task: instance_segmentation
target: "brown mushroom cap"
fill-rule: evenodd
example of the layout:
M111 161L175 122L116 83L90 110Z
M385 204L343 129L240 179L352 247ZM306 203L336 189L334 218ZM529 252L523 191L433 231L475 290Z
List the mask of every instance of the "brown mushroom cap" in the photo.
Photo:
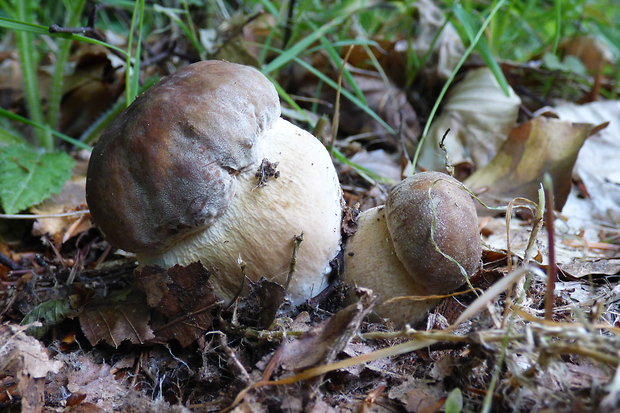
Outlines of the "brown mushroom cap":
M280 115L279 99L274 87L261 73L251 67L220 61L208 61L191 64L163 80L137 99L102 135L92 153L88 171L87 200L94 220L113 244L128 251L153 253L166 250L177 241L212 223L226 208L236 191L235 175L254 164L257 156L257 149L264 131L270 128Z
M426 172L416 174L402 181L391 190L386 203L387 224L395 252L401 262L415 281L434 293L446 293L464 284L465 280L457 265L439 252L436 247L459 263L470 276L478 267L481 255L481 247L476 209L472 198L462 187L461 183L448 175L437 172ZM431 239L431 230L434 226L433 236L436 246Z

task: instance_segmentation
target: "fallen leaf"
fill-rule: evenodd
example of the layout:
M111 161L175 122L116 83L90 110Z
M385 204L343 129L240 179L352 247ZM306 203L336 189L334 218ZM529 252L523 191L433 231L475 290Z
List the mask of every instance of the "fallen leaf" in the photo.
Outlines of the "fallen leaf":
M569 217L569 223L576 228L585 228L589 238L593 241L600 223L607 223L613 226L620 222L620 169L618 165L618 156L620 149L620 101L615 101L595 102L584 105L578 105L567 103L559 105L551 109L562 118L574 122L583 122L598 124L609 121L609 125L586 140L575 163L574 174L578 176L587 190L589 196L583 197L574 187L561 213Z
M445 19L445 15L432 0L418 0L416 3L416 8L419 14L419 21L416 27L417 33L412 45L412 49L418 53L420 58L424 57L430 48L434 47L425 66L425 71L437 78L445 80L449 77L456 66L459 60L465 52L465 48L455 28L450 22L446 23Z
M136 272L135 277L136 286L146 294L148 306L154 309L163 317L163 321L154 323L153 328L158 341L167 341L173 339L177 339L181 345L185 347L193 343L196 339L210 328L212 323L212 317L211 312L218 304L217 298L209 281L209 273L199 262L184 266L176 265L166 270L155 266L146 266Z
M521 197L537 201L539 188L546 173L550 174L553 180L554 200L556 209L561 210L566 201L571 188L572 169L580 149L593 128L591 124L577 123L539 116L514 128L496 155L489 164L478 170L463 182L476 193L481 193L480 198L489 205L505 205L514 198ZM487 209L479 208L479 213L488 214Z
M428 170L445 171L445 155L439 146L446 132L450 130L444 142L450 164L472 163L479 168L486 166L496 154L516 122L521 101L511 88L509 97L504 94L489 68L480 68L469 71L464 79L455 85L446 98L441 114L431 125L419 159L419 166Z
M21 398L22 411L37 413L42 411L44 403L44 380L48 373L57 373L63 365L60 361L50 360L46 350L39 341L24 332L30 326L17 326L6 324L0 326L0 376L12 376L18 381L17 389Z
M350 305L337 313L324 322L294 340L284 342L280 348L275 354L270 364L280 365L287 370L294 370L301 369L315 365L321 362L329 364L357 332L362 321L374 305L375 297L370 296L368 292L364 292L358 302Z
M50 372L56 373L62 367L62 363L54 360L50 360L46 350L37 339L27 335L25 331L31 326L19 326L8 324L0 325L0 368L0 375L14 375L20 372L32 378L44 378Z
M144 344L155 337L149 325L150 319L149 309L145 304L143 295L131 292L125 291L111 297L106 297L94 300L86 306L79 318L80 324L86 337L93 346L102 340L117 348L127 339L134 344Z
M60 193L49 198L29 210L34 214L41 215L47 215L64 213L85 210L87 209L85 194L85 188L86 178L85 174L89 155L86 158L78 159L74 168L72 178L66 181ZM48 218L40 218L35 221L33 225L32 232L33 236L47 236L54 244L58 248L66 241L70 238L92 227L92 225L89 214L77 214L72 216Z
M590 73L594 74L601 73L606 65L611 64L614 60L612 52L606 44L598 38L593 36L576 36L564 41L561 45L561 49L565 54L577 57L583 64Z

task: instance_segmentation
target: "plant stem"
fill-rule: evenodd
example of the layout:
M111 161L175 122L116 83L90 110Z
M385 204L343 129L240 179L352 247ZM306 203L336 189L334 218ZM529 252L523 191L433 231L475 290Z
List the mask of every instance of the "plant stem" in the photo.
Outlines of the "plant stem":
M42 109L40 91L37 76L37 62L36 51L33 45L33 34L25 31L17 31L16 36L20 59L20 63L24 84L24 88L30 119L37 123L44 124L45 122ZM16 3L17 19L24 21L33 21L31 0L17 0ZM52 136L49 131L37 129L35 135L40 146L46 149L53 149L53 141Z
M59 47L53 74L48 107L47 121L51 128L58 129L60 110L60 104L63 93L63 83L66 63L69 56L71 44L71 40L58 38L57 43ZM77 26L86 2L85 0L77 0L73 3L65 1L65 5L67 9L66 27L72 27Z

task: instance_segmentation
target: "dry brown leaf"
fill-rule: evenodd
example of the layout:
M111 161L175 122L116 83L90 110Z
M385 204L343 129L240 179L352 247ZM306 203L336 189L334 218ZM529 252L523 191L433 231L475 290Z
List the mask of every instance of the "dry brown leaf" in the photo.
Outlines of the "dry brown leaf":
M331 362L357 332L360 324L364 318L370 311L374 305L375 297L371 297L368 291L364 291L358 302L350 305L337 313L324 322L293 341L284 342L282 346L274 356L275 364L280 365L284 368L290 370L300 369L312 366L322 362L327 363Z
M561 48L565 54L575 56L580 60L590 73L595 74L602 72L605 66L613 62L613 54L609 48L600 38L592 36L575 36L563 42Z
M521 197L536 201L539 188L546 173L552 176L556 209L561 210L570 192L572 171L580 149L593 128L591 124L569 122L547 117L537 117L514 128L496 155L489 164L473 173L464 183L476 193L481 193L480 198L486 203L492 205L505 205L514 198ZM479 212L488 214L487 209L480 209Z
M211 311L218 303L213 288L208 281L210 273L199 263L193 263L185 267L178 265L165 270L155 266L146 266L136 273L136 286L146 294L148 305L164 317L164 321L156 323L153 327L158 341L167 341L176 338L183 347L188 346L211 327L212 321Z
M123 341L128 340L134 344L143 344L151 340L155 337L149 325L150 319L149 310L140 294L132 293L128 296L115 299L108 297L91 302L83 311L79 318L82 329L86 337L92 345L96 345L99 341L104 341L116 348L120 346Z
M341 99L340 128L343 132L349 135L355 135L370 136L379 141L387 140L394 149L400 149L402 145L411 153L414 149L421 130L416 112L408 101L405 92L390 81L386 82L377 72L371 75L354 76L356 83L365 96L369 107L396 131L403 131L399 136L393 136L388 134L383 126L364 112L357 106L345 99ZM402 139L402 144L397 140Z
M60 130L70 136L78 137L111 107L124 90L123 82L124 78L122 72L114 70L112 66L112 60L116 58L109 50L101 46L83 43L79 43L78 49L72 54L73 72L66 76L64 80L64 87L61 111Z

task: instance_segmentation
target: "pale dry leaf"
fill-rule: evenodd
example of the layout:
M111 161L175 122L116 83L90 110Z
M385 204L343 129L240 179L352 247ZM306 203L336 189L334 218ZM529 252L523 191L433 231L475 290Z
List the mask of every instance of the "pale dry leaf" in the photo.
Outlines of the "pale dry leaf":
M8 324L0 325L0 375L15 375L19 373L26 375L33 378L44 378L49 372L57 373L62 366L60 361L50 359L46 350L38 340L26 334L26 331L29 326L19 326Z
M454 86L446 98L441 115L433 121L420 156L419 165L425 169L443 171L445 167L445 155L439 146L447 130L450 130L444 142L449 160L452 164L471 163L480 168L488 164L498 151L516 122L521 101L511 88L509 97L504 94L489 68L480 68L469 71L464 79Z
M399 182L401 179L401 175L400 156L397 154L391 154L381 149L370 151L362 150L354 154L350 159L354 163L372 171L385 178L390 179L395 182Z
M417 26L418 31L413 41L413 50L417 51L421 59L424 56L432 45L435 39L434 47L426 66L426 71L431 73L436 77L440 79L447 79L453 71L464 52L465 48L456 30L451 23L445 23L445 13L431 0L417 0L416 5L419 15L419 20ZM440 30L442 30L437 39L435 38Z
M60 361L50 359L46 350L37 339L27 335L24 331L29 327L6 324L0 326L0 377L11 376L18 382L18 390L21 397L22 411L37 413L42 411L44 403L44 378L50 373L57 373L63 365Z
M606 122L610 122L608 126L587 139L579 153L574 169L574 174L582 181L588 196L583 195L577 188L573 187L562 213L573 220L572 225L577 228L598 228L600 223L616 225L620 222L620 163L618 159L620 155L620 101L611 101L597 102L581 105L566 103L555 106L552 110L562 118L574 122L584 122L597 125ZM590 237L596 236L596 231L590 231Z

